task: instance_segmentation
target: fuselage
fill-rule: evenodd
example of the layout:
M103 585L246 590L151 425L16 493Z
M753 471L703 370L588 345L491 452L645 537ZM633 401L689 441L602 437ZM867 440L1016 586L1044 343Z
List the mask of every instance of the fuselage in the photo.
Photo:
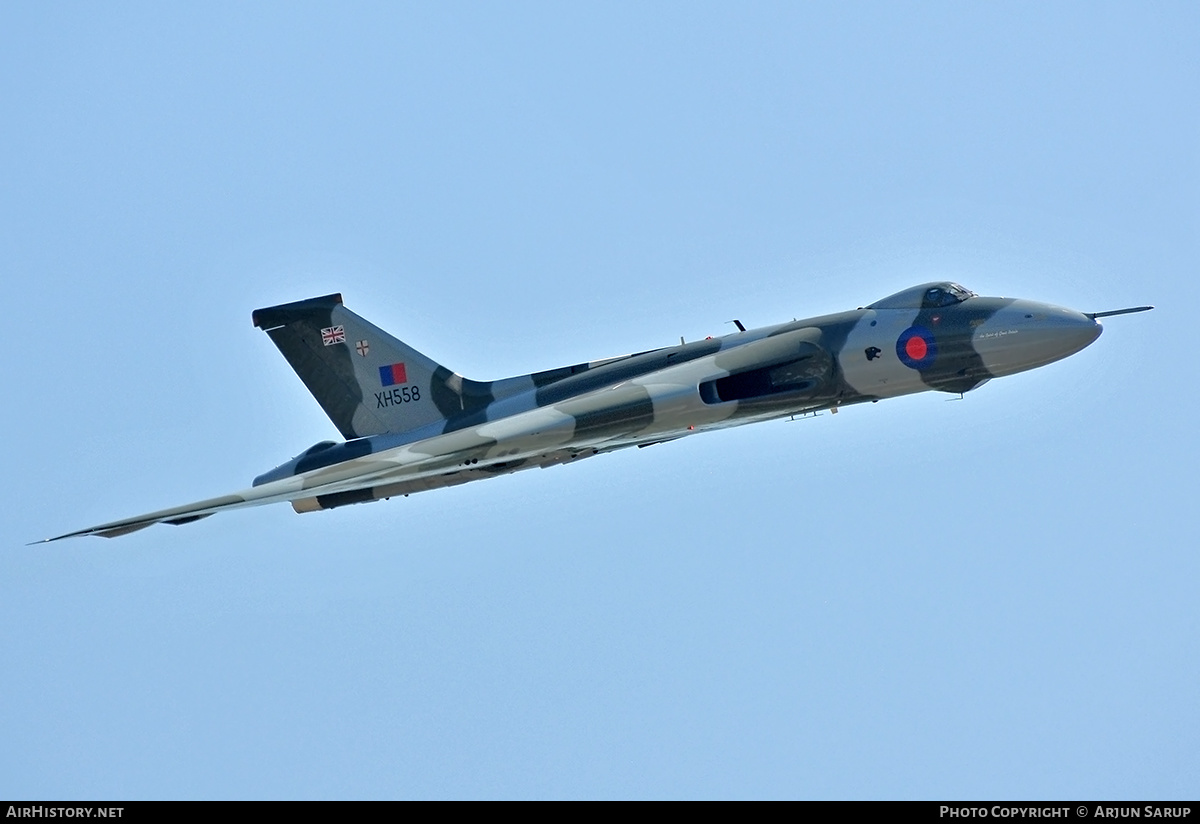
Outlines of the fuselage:
M951 283L932 283L910 289L863 308L495 382L474 384L489 401L421 428L324 445L256 479L256 486L288 481L330 490L293 502L298 510L308 511L455 484L532 467L553 465L633 445L648 445L713 429L933 390L963 394L989 380L1044 365L1079 351L1097 338L1102 326L1081 312L1032 301L977 296ZM354 490L337 491L342 476L356 484ZM362 488L364 469L378 482Z

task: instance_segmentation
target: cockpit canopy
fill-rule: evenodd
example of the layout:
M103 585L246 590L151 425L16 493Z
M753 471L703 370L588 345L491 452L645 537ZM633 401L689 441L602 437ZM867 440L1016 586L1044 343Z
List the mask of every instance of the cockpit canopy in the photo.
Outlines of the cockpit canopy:
M977 295L954 282L933 282L909 288L869 305L869 309L928 309L955 305Z

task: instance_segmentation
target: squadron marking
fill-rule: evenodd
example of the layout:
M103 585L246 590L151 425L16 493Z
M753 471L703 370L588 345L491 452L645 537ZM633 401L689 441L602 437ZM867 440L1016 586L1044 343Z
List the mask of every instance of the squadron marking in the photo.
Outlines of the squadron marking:
M397 363L379 367L380 380L382 386L391 386L408 382L406 371L406 367L404 363Z

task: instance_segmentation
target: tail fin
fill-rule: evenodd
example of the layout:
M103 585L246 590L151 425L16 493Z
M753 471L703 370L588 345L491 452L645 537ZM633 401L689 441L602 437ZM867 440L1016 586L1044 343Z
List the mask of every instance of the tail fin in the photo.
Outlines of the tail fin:
M253 314L254 326L264 329L346 440L383 433L405 432L468 414L483 414L485 407L495 399L491 384L464 379L344 308L340 293L257 310Z

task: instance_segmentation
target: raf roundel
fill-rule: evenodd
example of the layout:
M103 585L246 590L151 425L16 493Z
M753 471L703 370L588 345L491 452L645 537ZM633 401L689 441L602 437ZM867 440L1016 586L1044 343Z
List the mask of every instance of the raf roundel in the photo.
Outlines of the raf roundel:
M928 329L918 326L914 326L909 328L900 335L896 344L896 351L899 358L904 365L917 370L924 370L932 366L937 356L937 346L934 336Z

